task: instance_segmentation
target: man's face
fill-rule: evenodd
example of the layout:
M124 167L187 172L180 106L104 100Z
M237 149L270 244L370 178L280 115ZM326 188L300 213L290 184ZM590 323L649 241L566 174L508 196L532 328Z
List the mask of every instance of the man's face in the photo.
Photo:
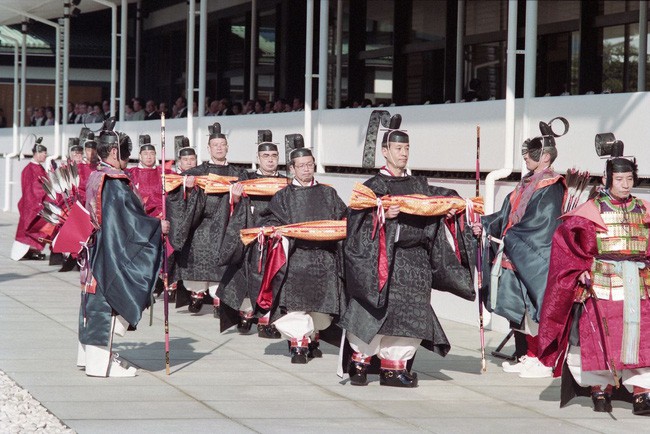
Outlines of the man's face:
M263 151L258 153L258 159L259 167L263 174L269 175L274 174L277 170L279 159L279 153L276 151Z
M47 157L47 151L44 151L40 152L35 152L33 156L34 161L41 164L45 162Z
M109 113L110 111L110 102L108 101L104 101L102 105L102 108L105 113Z
M314 178L315 166L315 161L313 156L302 156L294 159L292 164L290 166L290 171L293 176L303 185L308 184L312 182Z
M146 102L146 111L149 113L151 113L155 111L155 105L153 101L151 100Z
M210 140L208 145L210 154L212 159L216 161L225 161L228 150L227 140L223 138L216 138Z
M147 168L151 168L155 166L156 160L156 151L154 150L142 150L140 153L140 161L143 166Z
M219 111L220 103L219 101L213 101L210 103L209 110L212 113L216 113Z
M392 170L396 169L402 171L406 169L408 163L410 148L409 143L395 142L389 142L387 148L382 146L382 153L387 163L388 167Z
M81 163L83 159L83 155L82 151L72 151L70 155L71 160L75 163L78 164L80 164Z
M611 195L618 199L626 199L630 196L634 181L633 172L626 172L622 173L612 173L612 184L609 190Z
M528 171L535 171L539 165L540 164L538 161L534 161L530 156L529 153L527 153L523 155L523 157L526 167Z
M88 147L87 146L84 150L85 154L85 157L87 161L92 162L97 158L97 153L95 149Z
M142 107L139 101L137 100L133 100L133 105L134 111L138 111L142 110Z
M181 172L183 172L192 168L196 167L197 163L197 159L196 155L185 155L180 157L179 162L179 168Z
M177 108L177 109L181 109L185 107L185 104L182 98L180 97L176 100L175 104Z

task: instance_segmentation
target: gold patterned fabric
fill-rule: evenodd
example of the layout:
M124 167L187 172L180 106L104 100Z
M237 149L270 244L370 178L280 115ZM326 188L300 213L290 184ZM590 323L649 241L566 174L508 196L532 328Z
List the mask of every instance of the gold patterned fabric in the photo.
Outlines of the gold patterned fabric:
M229 176L223 176L212 174L204 175L195 176L195 184L206 191L206 193L224 193L229 191L230 185L239 179L237 177ZM183 184L184 175L172 174L165 174L165 188L167 192L173 191L174 190Z
M467 204L466 200L456 197L428 196L421 194L412 194L410 195L387 195L380 198L383 209L386 209L393 205L400 205L400 211L408 214L422 216L437 216L446 215L451 209L455 209L459 211L464 211ZM378 198L372 190L362 184L357 183L353 189L350 201L350 208L358 210L376 207ZM482 215L484 212L482 197L476 197L471 199L475 212Z
M593 262L591 271L592 277L592 287L596 295L599 299L603 299L615 301L619 301L624 300L624 283L622 277L616 273L615 264L597 259ZM639 288L640 298L643 299L647 298L650 292L650 269L647 267L639 270L640 286Z
M605 212L601 214L607 228L607 232L601 232L597 233L598 250L600 255L615 254L619 254L627 256L632 255L644 255L648 246L648 238L649 230L648 225L643 223L644 214L636 212Z
M259 236L270 236L279 233L285 236L302 240L321 241L336 241L345 239L347 231L346 224L348 223L344 220L322 220L316 221L298 223L273 227L275 226L242 229L240 232L240 237L244 245L250 244Z

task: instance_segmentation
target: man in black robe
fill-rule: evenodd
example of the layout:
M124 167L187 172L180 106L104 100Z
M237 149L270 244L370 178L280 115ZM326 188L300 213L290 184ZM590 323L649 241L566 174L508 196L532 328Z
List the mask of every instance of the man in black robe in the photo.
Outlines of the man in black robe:
M82 255L85 264L82 270L82 290L79 320L79 344L77 365L85 368L86 375L101 377L130 377L136 374L136 368L126 366L112 352L113 334L123 336L127 329L137 325L145 308L149 306L161 262L162 244L161 232L167 233L170 229L167 221L147 216L139 198L134 192L128 176L124 173L130 153L131 143L128 136L120 136L112 131L104 131L100 137L97 148L101 161L98 170L92 173L88 181L86 207L95 226L99 228L88 243L89 249Z
M273 299L271 308L271 319L284 315L273 322L283 338L288 339L293 363L307 363L307 357L322 357L322 353L318 348L318 332L329 327L333 319L340 314L343 294L342 285L341 241L308 241L283 237L282 246L288 254L286 268L281 282L275 281L273 287ZM345 216L346 206L333 188L319 183L314 179L315 160L309 148L296 148L290 155L289 169L293 177L292 183L275 195L262 215L262 226L278 226L290 224L323 220L340 220Z
M175 251L175 266L172 281L182 280L191 297L189 311L195 313L201 310L206 292L215 300L215 306L219 306L216 296L218 285L225 268L217 265L221 245L230 215L230 197L228 193L206 194L203 189L194 187L194 176L213 174L223 176L239 177L239 170L228 164L227 158L228 146L227 137L221 133L220 125L216 122L209 137L208 147L210 159L182 174L188 176L185 187L192 190L188 193L182 187L171 192L167 196L167 215L171 225L169 240ZM177 296L177 307L182 305L182 295L179 289Z
M463 238L454 236L460 232L454 212L450 211L446 217L429 217L412 215L400 212L400 206L391 206L385 212L385 223L379 221L375 208L349 212L345 256L347 308L339 324L345 331L353 353L347 369L353 385L366 385L368 369L374 355L378 356L381 366L380 385L403 387L417 387L417 373L409 372L407 365L420 345L443 356L449 351L450 345L430 303L432 287L443 290L452 282L464 282L466 294L464 298L473 298L469 276L468 252L472 251ZM420 194L431 196L458 196L456 192L443 188L429 186L425 177L411 176L407 171L409 152L409 137L404 131L392 130L385 134L382 143L382 153L386 161L379 173L364 183L378 196Z
M269 322L269 312L256 319L257 310L255 305L262 281L262 273L259 247L251 245L244 247L240 238L240 229L262 226L260 216L267 207L273 196L269 195L233 195L233 201L237 203L227 228L219 263L228 267L219 286L221 332L236 324L239 332L244 335L249 332L253 323L258 322L258 336L265 338L279 338L280 334ZM277 145L271 142L272 137L263 137L263 141L258 144L257 155L258 170L254 171L243 171L240 176L240 180L246 180L268 178L286 178L278 173L279 154Z

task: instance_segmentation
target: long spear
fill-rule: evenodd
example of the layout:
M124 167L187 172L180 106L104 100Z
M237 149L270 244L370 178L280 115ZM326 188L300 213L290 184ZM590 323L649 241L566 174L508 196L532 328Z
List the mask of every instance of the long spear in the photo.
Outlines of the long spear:
M168 281L167 258L167 234L162 234L163 252L162 275L163 284L164 316L165 350L165 362L166 374L170 376L170 349L169 326L169 304ZM161 130L162 176L162 219L166 221L166 206L165 171L165 115L163 111L161 114Z
M480 337L481 353L481 368L484 373L487 369L485 354L485 336L483 312L483 304L481 292L482 284L482 236L479 236L478 241L476 264L475 282L478 287L478 299ZM476 189L475 196L480 196L480 125L477 125L476 130ZM479 224L480 224L480 217L477 216Z

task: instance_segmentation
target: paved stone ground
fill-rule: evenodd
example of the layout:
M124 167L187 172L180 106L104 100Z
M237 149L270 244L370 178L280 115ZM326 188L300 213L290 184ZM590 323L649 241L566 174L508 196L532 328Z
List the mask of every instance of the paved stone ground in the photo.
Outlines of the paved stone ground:
M152 327L147 312L136 331L116 339L115 346L121 356L140 369L137 378L90 378L75 366L79 294L77 273L60 273L44 261L10 261L9 254L17 220L14 214L0 213L0 369L41 403L67 426L79 433L150 433L178 432L263 433L352 431L357 432L419 432L452 433L482 432L517 433L645 432L649 419L632 416L630 404L615 403L612 415L592 412L589 398L575 399L568 408L558 409L559 381L550 379L527 380L500 371L500 360L489 358L488 371L480 374L478 332L475 328L446 319L443 323L453 347L445 359L424 350L418 352L414 367L420 377L420 387L413 389L379 387L376 375L368 387L354 387L336 376L337 348L323 344L324 356L305 365L291 365L285 341L261 340L255 335L243 336L231 331L219 334L217 322L206 307L199 315L191 315L184 309L171 309L171 375L165 375L162 312L162 303L155 304ZM494 349L503 337L501 333L487 331L488 350Z

